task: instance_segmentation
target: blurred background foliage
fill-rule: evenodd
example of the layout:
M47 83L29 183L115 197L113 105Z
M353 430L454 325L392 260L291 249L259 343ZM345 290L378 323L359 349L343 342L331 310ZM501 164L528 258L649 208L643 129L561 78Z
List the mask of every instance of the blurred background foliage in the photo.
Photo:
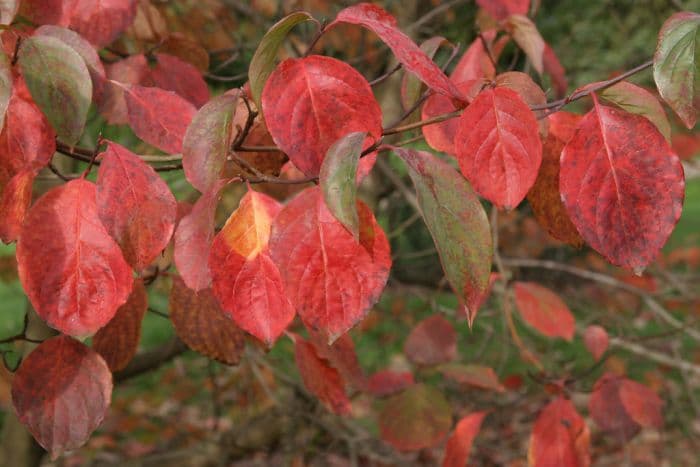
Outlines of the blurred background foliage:
M133 465L218 465L212 459L229 460L231 465L344 465L349 448L341 425L300 392L290 342L283 338L263 360L257 346L240 366L230 369L189 352L160 370L117 386L109 418L85 448L46 465L102 465L129 462ZM535 415L548 396L510 339L502 314L502 303L491 299L480 312L473 331L455 313L456 303L443 281L440 265L428 231L377 167L362 192L390 237L395 262L389 288L368 318L353 333L361 364L368 374L386 368L416 371L416 378L443 386L457 414L475 407L502 407L480 436L473 452L476 465L525 465L528 436ZM245 84L248 63L266 29L285 14L303 8L319 19L332 19L339 9L356 2L319 0L139 0L139 13L132 29L101 55L108 63L127 55L161 48L201 67L214 94ZM680 8L700 12L700 0L542 0L534 19L543 37L555 50L566 71L570 91L589 82L607 79L649 59L655 49L657 33L665 19ZM596 465L694 465L700 437L698 380L657 365L638 355L617 351L597 368L578 337L572 344L543 338L519 321L518 332L552 374L588 374L577 383L581 400L603 370L622 371L667 395L667 428L663 436L647 432L625 449L594 432ZM575 251L551 239L531 218L528 205L499 217L500 247L504 256L554 259L608 273L621 280L659 293L665 290L660 279L667 271L691 279L693 300L665 303L681 318L692 314L695 324L700 317L700 269L700 183L689 179L683 218L659 262L640 278L607 266L590 250ZM700 363L700 350L678 335L663 338L663 328L646 314L638 297L559 274L523 270L515 279L539 281L560 292L576 315L579 324L600 323L612 334ZM435 371L413 368L401 351L405 338L416 323L435 312L445 313L458 329L460 362L476 362L493 367L503 381L510 381L516 389L503 398L443 381ZM403 28L418 42L439 34L465 49L476 36L477 8L473 1L387 0L379 3L395 14ZM394 66L389 51L371 34L358 27L341 26L324 37L317 50L349 61L371 80ZM0 246L0 337L14 335L21 329L26 303L14 269L13 246ZM359 425L355 449L364 450L390 465L434 465L440 457L432 452L400 458L376 441L377 426L372 417L372 401L361 397L354 402L354 417ZM81 144L93 148L99 133L144 154L156 153L124 126L108 126L95 111ZM141 345L144 350L166 342L174 335L169 321L155 313L146 314ZM397 79L388 80L376 90L387 115L399 108ZM163 174L179 200L193 201L197 195L178 171ZM293 56L310 41L314 31L304 25L293 32L281 56ZM149 290L150 307L167 314L168 279L156 281ZM218 219L222 224L237 204L243 189L235 186L225 193ZM519 70L527 67L524 58L509 46L499 61L502 72L513 62ZM0 410L10 410L9 375L3 367L0 376ZM9 366L16 365L18 344L0 346ZM633 81L652 88L650 71L634 77ZM682 130L668 111L676 132L697 141L697 133ZM688 161L699 154L696 141L694 149L683 146ZM582 113L589 104L584 100L570 107ZM390 159L387 166L403 176L402 169ZM79 172L85 166L73 161L69 170ZM549 99L555 97L546 82L542 83Z

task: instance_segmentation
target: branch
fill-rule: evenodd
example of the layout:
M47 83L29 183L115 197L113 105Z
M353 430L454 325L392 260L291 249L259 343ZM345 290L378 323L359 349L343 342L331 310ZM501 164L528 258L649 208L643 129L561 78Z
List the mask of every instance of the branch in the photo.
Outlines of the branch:
M179 338L175 337L173 339L157 348L136 355L126 368L114 374L114 382L122 382L155 369L168 362L185 351L187 347Z
M561 263L548 260L526 259L511 258L507 259L503 258L503 263L508 266L531 268L539 268L564 272L589 280L632 293L640 297L653 314L674 328L682 331L695 340L700 342L700 332L678 320L660 304L646 291L637 287L632 286L610 276Z
M648 61L618 76L609 80L600 82L594 86L584 86L583 89L580 88L565 98L540 105L535 105L530 107L532 111L554 109L555 113L557 111L567 104L587 96L595 92L602 90L620 82L652 66L653 64L653 60L648 60Z

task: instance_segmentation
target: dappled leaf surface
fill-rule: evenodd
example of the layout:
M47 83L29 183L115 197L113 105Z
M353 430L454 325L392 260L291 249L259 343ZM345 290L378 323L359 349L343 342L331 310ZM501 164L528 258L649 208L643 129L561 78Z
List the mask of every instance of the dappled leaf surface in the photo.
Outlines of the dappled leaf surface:
M563 302L559 296L549 289L533 282L515 282L513 286L515 294L515 302L522 317L527 323L542 334L548 337L559 337L571 341L575 331L575 320L567 305Z
M22 74L34 100L45 115L60 138L67 144L73 144L77 142L84 129L93 93L90 73L82 57L70 46L61 40L54 37L44 36L33 36L22 41L18 53L18 61Z
M4 123L6 114L12 94L13 86L13 78L10 60L6 54L0 50L0 131L4 125ZM0 10L0 19L2 14Z
M112 372L116 372L126 367L138 350L141 333L141 325L148 306L148 296L142 280L136 279L133 285L132 291L126 303L119 308L110 322L93 336L92 348L101 355Z
M671 128L665 112L657 97L647 90L634 84L623 81L601 90L599 94L601 98L615 105L628 112L646 117L653 123L666 139L667 141L671 141ZM593 86L598 83L594 83L589 86Z
M447 362L456 358L457 352L457 334L452 324L440 314L436 314L422 321L413 328L406 341L404 347L404 351L411 361L419 365L429 366Z
M700 14L691 12L678 12L669 18L663 25L659 33L657 48L654 57L653 69L655 82L662 97L677 114L689 129L693 128L697 120L698 109L700 109L700 77L698 52L700 45Z
M359 220L357 212L357 189L356 182L359 160L362 150L362 145L366 135L361 132L353 132L336 141L329 149L320 168L319 182L323 195L325 203L329 210L339 222L345 226L355 239L359 239Z
M126 262L118 245L110 236L98 217L95 185L83 179L76 179L50 190L34 204L27 215L17 246L19 276L25 291L36 311L50 326L66 334L77 336L92 334L107 323L129 296L133 282L131 269Z
M233 122L238 100L238 93L233 94L224 94L213 99L201 108L194 117L185 134L182 147L183 157L183 166L186 178L193 186L203 193L215 184L222 177L226 162L235 134Z
M233 212L220 232L214 237L208 259L212 278L212 288L223 309L240 328L250 333L269 346L274 343L295 316L295 311L286 296L279 269L271 259L268 245L272 220L281 208L279 203L266 195L250 190L241 199L238 209Z
M522 98L513 90L503 87L482 91L461 115L455 141L455 149L462 173L470 181L477 192L499 207L514 208L520 203L536 180L538 170L541 162L542 152L541 143L538 136L538 125L534 115Z
M381 438L399 450L408 451L414 451L435 446L443 440L449 431L452 423L452 412L446 399L436 388L422 384L418 384L410 387L400 393L389 398L382 407L379 413L379 426Z
M174 92L168 91L153 87L145 87L137 85L124 85L123 89L127 107L129 124L139 138L163 151L174 154L182 152L182 144L185 133L196 112L196 108L188 101Z
M15 375L12 384L12 401L19 419L27 427L39 444L43 447L55 458L64 451L77 448L86 443L90 435L101 423L109 407L112 390L112 377L108 367L100 355L80 342L67 336L57 336L42 343L25 358Z
M530 441L528 456L529 465L533 467L586 467L590 465L589 442L590 434L583 418L579 415L571 401L560 397L547 405L540 413L534 425Z
M483 421L488 412L484 411L472 413L462 418L457 424L451 436L448 438L445 450L445 455L442 465L444 467L464 467L467 463L474 439L479 432Z
M187 287L183 280L179 277L174 277L170 297L170 317L178 337L190 348L210 358L229 365L238 365L245 346L245 337L242 331L225 315L211 289L204 289L197 292Z
M434 240L448 281L462 304L466 306L468 319L471 324L488 291L493 247L488 220L481 204L469 185L451 166L427 152L396 148L394 151L406 162L416 190L421 212Z
M280 268L288 297L307 326L324 334L330 343L347 331L366 315L370 308L378 299L385 285L391 264L389 246L385 235L367 206L359 201L357 205L360 229L359 244L353 237L333 216L325 205L319 188L313 187L306 189L286 205L273 222L270 246L272 259Z
M184 216L178 224L174 236L174 260L182 279L188 287L196 291L211 287L212 280L207 258L209 258L210 250L214 236L214 218L221 191L227 182L221 179L201 196L194 205L191 211Z
M404 33L399 29L395 18L381 7L368 3L360 3L341 10L334 21L329 27L339 23L359 24L373 31L392 51L404 68L414 74L429 87L439 93L444 95L461 99L462 95L459 91L436 64Z
M43 25L35 31L35 35L54 37L62 41L74 49L84 61L88 69L92 82L92 99L97 102L103 98L105 85L106 73L103 65L97 52L89 42L77 33L73 31L59 26L49 25Z
M97 180L97 206L100 219L110 234L120 246L127 262L137 271L141 271L147 267L168 244L173 232L177 211L176 201L168 186L160 177L151 166L125 148L113 142L108 142L107 148L102 154Z
M350 401L345 392L343 379L338 371L329 365L327 361L321 358L312 344L304 340L299 335L293 335L295 360L305 387L314 395L331 411L339 415L349 414L351 409Z
M582 117L562 110L547 117L549 124L548 133L543 143L543 152L542 163L535 183L527 194L527 199L531 206L536 220L543 227L555 238L576 247L581 247L584 242L572 221L561 199L559 187L560 171L560 158L563 148L574 135L576 128Z
M368 132L365 148L382 135L381 111L365 78L349 65L331 57L313 55L298 59L288 59L279 64L269 78L262 94L262 104L267 126L274 141L300 170L309 176L317 176L323 160L330 146L349 132Z
M607 350L609 343L609 339L607 331L603 327L596 325L590 325L585 330L583 336L584 344L586 348L593 356L596 361L600 359Z
M560 182L561 197L574 224L588 244L603 255L613 264L640 272L652 261L666 241L678 220L681 212L685 185L682 165L662 135L648 119L616 109L600 105L594 96L595 107L582 119L574 136L566 145L561 155Z

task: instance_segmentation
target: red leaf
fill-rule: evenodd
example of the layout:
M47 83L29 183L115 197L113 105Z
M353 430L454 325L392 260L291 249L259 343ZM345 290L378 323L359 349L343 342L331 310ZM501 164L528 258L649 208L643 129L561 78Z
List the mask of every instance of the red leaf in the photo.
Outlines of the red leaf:
M455 139L456 154L463 174L470 181L477 192L499 207L514 208L521 202L535 181L541 161L542 149L538 134L538 126L534 115L527 105L515 91L501 87L482 91L465 110L459 120L459 125Z
M547 337L560 337L568 341L572 340L575 330L575 320L566 304L551 290L533 282L514 282L514 288L516 305L522 317L528 324Z
M609 338L607 332L603 327L596 325L590 325L585 330L583 336L584 344L586 348L593 356L596 361L600 360L600 359L607 350L609 343Z
M526 104L533 106L543 105L547 103L547 98L542 88L535 83L530 76L522 72L513 71L503 73L497 76L495 80L496 85L500 87L507 87L517 92ZM540 135L547 135L548 125L547 120L543 118L545 115L545 110L535 112L540 130Z
M490 14L497 20L502 20L512 14L527 15L530 7L530 0L477 0L476 3Z
M441 365L439 370L443 376L452 380L463 386L477 387L481 389L494 391L502 393L505 392L505 387L500 383L497 375L493 369L489 367L480 365L469 364L449 363L451 364Z
M112 390L112 376L104 360L95 352L80 342L67 336L58 336L45 341L30 353L22 362L12 381L12 400L19 419L27 427L39 444L47 450L54 459L64 451L77 448L86 443L90 435L101 423L109 407Z
M140 158L123 147L113 142L108 142L107 148L102 154L97 180L97 205L100 218L107 230L120 246L128 263L137 271L145 269L167 246L173 233L177 211L176 201L168 186L153 169Z
M647 387L639 383L628 379L623 379L620 385L620 399L625 410L634 421L643 427L653 427L659 429L663 428L663 420L662 409L663 403L657 394Z
M378 418L381 438L399 450L414 451L435 446L443 440L449 431L452 423L452 413L449 404L442 394L435 388L421 384L417 384L388 399L381 409Z
M59 24L63 26L67 26L70 19L71 7L71 3L64 0L21 0L20 5L20 14L36 24Z
M401 391L415 384L414 378L412 372L399 372L388 370L384 370L373 374L368 380L366 386L369 393L378 397L383 397L391 395Z
M568 83L565 71L558 58L555 52L549 44L545 42L544 44L543 57L543 66L546 73L550 75L551 82L558 98L563 98L566 94Z
M77 179L50 190L36 202L27 215L17 246L17 257L20 280L35 310L50 326L66 334L80 336L92 334L111 320L117 310L128 298L132 285L132 272L117 245L99 220L95 198L96 194L95 184L82 179Z
M366 204L358 202L358 213L360 221L360 240L359 245L350 233L332 215L324 204L320 189L313 187L305 190L290 202L278 215L273 223L270 244L271 256L280 269L288 296L305 324L313 330L321 332L331 343L362 319L379 297L385 285L391 264L389 246L386 237Z
M72 0L73 6L71 10L70 27L99 47L103 47L113 42L133 22L136 12L136 0Z
M410 73L404 73L402 77L400 92L402 106L405 111L413 107L421 96L425 89L424 83L414 75ZM454 45L441 36L434 36L427 39L420 44L420 49L432 60L439 49L443 46L449 47L454 49Z
M464 82L483 79L490 80L495 77L496 71L494 66L484 46L484 42L478 36L466 50L455 67L450 76L450 80L456 84L464 83Z
M564 148L561 157L560 188L562 199L574 224L588 244L614 264L640 272L653 260L665 242L680 217L685 185L682 165L664 138L648 119L616 109L600 105L594 95L594 107L579 123L577 132Z
M459 125L459 118L452 118L445 121L437 123L422 126L421 129L427 142L433 149L454 155L457 151L454 145L454 141ZM425 120L434 117L447 113L454 112L457 108L452 99L442 95L432 94L426 100L421 111L421 118ZM481 79L464 82L457 84L458 89L466 96L470 99L477 94L485 82Z
M382 134L381 111L365 78L349 65L334 58L313 55L299 59L288 59L279 64L267 81L262 96L262 104L266 123L274 141L300 170L310 177L318 175L322 161L331 145L349 132L365 132L370 133L363 147L367 147Z
M429 366L447 362L456 358L457 352L457 335L452 324L448 321L440 314L436 314L422 321L416 326L412 330L407 339L404 346L404 352L412 362L421 365Z
M528 193L527 197L537 222L547 230L553 237L577 247L581 247L584 242L571 220L561 199L559 190L560 168L560 155L565 145L574 135L576 128L582 117L576 114L560 111L548 116L549 130L543 144L543 157L541 166L535 183Z
M591 416L601 430L610 434L621 441L625 442L634 437L640 430L640 425L630 416L622 402L620 391L624 378L618 376L611 373L605 373L595 384L589 400L588 408Z
M676 152L681 159L686 160L690 160L695 156L700 154L700 134L686 134L679 133L672 135L672 145L674 152Z
M292 335L295 345L295 361L305 387L313 394L330 410L339 415L345 415L350 413L351 409L350 401L345 393L343 380L339 372L327 364L317 353L313 345L296 335Z
M198 199L191 211L180 220L174 235L174 261L181 276L187 287L197 291L210 287L212 280L207 258L209 258L210 250L214 236L214 218L221 191L228 181L220 180Z
M149 84L150 68L144 54L138 54L126 58L106 66L106 74L108 79L103 87L105 88L103 97L97 101L97 105L100 112L111 125L128 124L128 112L124 95L124 90L122 86L113 83L112 81L124 84Z
M464 467L467 463L474 439L479 432L483 420L488 413L487 411L481 411L472 413L462 418L457 424L452 435L448 438L445 450L445 455L442 465L444 467Z
M352 337L348 334L343 335L330 345L326 341L321 334L310 331L310 341L313 345L318 355L329 362L332 367L338 370L344 381L352 385L358 389L364 389L366 382L365 375L360 365Z
M529 447L528 455L529 465L533 467L588 467L590 463L589 445L590 437L588 428L583 418L579 415L571 401L560 397L547 405L540 413L534 425Z
M25 168L14 175L0 192L0 213L2 213L2 217L0 217L0 240L5 243L9 243L13 241L17 240L28 209L31 203L32 193L32 187L36 174L36 169L30 168Z
M225 314L210 289L204 289L197 292L187 287L180 277L174 277L169 301L170 309L170 317L178 337L190 348L208 357L229 365L235 365L239 363L245 344L245 337L243 333Z
M11 167L14 173L18 172L21 168L30 166L40 168L48 164L56 149L55 141L56 135L43 114L33 102L21 98L17 92L17 83L9 103L5 120L5 125L0 134L0 164L4 167Z
M140 139L166 152L173 154L182 152L182 142L186 131L196 112L196 108L189 102L175 93L157 88L144 87L137 85L122 85L124 89L124 95L127 105L129 124Z
M150 76L155 86L162 89L174 92L186 99L198 108L206 104L209 100L210 96L208 87L199 70L192 65L175 56L159 53L161 54L155 54L156 64L150 71Z
M436 64L405 34L399 30L396 19L390 14L379 6L368 3L361 3L341 10L329 28L341 23L359 24L374 32L381 40L387 44L404 68L414 74L430 88L441 94L463 100L461 93Z
M92 348L102 356L113 373L126 367L136 353L140 341L142 321L148 306L148 297L143 281L135 279L131 294L126 303L118 309L113 319L93 336Z
M274 343L295 316L295 311L286 296L279 269L271 259L268 245L272 220L281 208L279 203L266 195L251 190L241 199L238 209L232 213L222 230L214 238L209 255L209 265L212 277L213 292L224 310L239 327L255 336L269 347Z

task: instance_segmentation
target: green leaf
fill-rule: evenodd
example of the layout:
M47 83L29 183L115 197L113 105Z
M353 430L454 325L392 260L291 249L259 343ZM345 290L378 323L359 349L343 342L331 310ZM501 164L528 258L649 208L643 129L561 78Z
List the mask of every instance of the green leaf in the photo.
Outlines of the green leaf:
M670 17L661 28L653 63L654 78L660 94L688 128L692 130L697 120L697 115L700 108L700 65L697 60L700 55L700 14L689 12L679 12Z
M311 20L315 21L311 15L301 11L290 14L273 25L262 38L254 54L249 66L248 74L252 96L258 109L262 112L261 98L262 92L269 75L272 73L279 48L289 32L293 27L300 23Z
M23 41L18 51L18 62L27 85L33 98L63 142L71 145L77 142L84 129L92 95L92 84L90 75L83 59L75 50L57 38L45 36L34 36Z
M650 120L659 130L669 143L671 139L671 128L665 112L659 100L651 93L643 88L628 82L622 81L599 92L600 97L609 102L631 113L643 116Z
M409 174L416 188L417 196L422 215L436 245L446 277L461 302L467 309L467 315L470 325L488 291L493 251L492 239L488 219L480 202L467 181L447 163L427 152L395 148L394 151L406 162Z
M234 130L233 121L239 97L237 93L232 94L228 93L211 100L196 113L185 134L182 148L184 173L188 181L202 193L207 192L217 181L223 177L227 156L234 138Z
M450 430L452 423L452 412L449 404L441 392L433 387L422 384L417 384L394 396L387 400L379 414L379 426L381 434L381 438L399 450L412 451L433 447L441 442Z
M352 233L355 239L359 240L359 221L356 204L357 200L356 194L357 188L355 181L363 143L367 134L363 132L352 132L335 142L328 150L321 166L319 180L325 203L333 215L346 229Z

